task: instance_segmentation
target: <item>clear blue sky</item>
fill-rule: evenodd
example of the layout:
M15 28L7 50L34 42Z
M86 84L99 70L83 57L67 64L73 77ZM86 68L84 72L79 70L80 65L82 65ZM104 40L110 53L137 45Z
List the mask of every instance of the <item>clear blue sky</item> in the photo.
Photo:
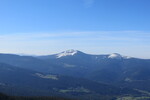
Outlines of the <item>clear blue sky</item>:
M0 0L0 48L0 53L15 53L36 54L40 55L45 54L50 54L60 52L64 50L71 49L77 49L89 53L95 54L112 53L117 52L121 54L130 56L146 58L150 58L150 10L150 0Z

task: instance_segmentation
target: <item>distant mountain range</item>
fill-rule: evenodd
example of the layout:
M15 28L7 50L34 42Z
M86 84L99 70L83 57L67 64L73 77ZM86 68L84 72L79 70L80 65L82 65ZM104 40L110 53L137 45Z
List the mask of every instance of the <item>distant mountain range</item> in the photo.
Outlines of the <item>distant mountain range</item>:
M17 95L33 95L49 96L53 95L60 96L75 98L87 98L90 96L95 100L99 100L100 97L109 100L116 97L129 95L136 96L145 96L150 97L150 59L142 59L125 56L123 56L117 53L101 55L95 55L87 54L77 50L68 50L63 52L56 54L44 56L23 56L11 54L0 54L0 91L8 94Z

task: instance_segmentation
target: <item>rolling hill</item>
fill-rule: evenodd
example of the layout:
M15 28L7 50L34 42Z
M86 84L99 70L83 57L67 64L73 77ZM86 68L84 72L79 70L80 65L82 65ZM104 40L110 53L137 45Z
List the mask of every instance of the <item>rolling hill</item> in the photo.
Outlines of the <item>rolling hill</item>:
M110 98L127 95L140 96L144 95L149 96L150 88L150 59L143 59L125 56L123 56L117 53L110 54L96 55L87 54L77 50L68 50L57 54L42 56L22 56L11 54L0 54L0 91L8 94L17 95L30 95L35 96L39 95L44 96L50 96L54 95L74 98L78 97L81 98L92 97L96 100L100 97L106 98L109 94Z

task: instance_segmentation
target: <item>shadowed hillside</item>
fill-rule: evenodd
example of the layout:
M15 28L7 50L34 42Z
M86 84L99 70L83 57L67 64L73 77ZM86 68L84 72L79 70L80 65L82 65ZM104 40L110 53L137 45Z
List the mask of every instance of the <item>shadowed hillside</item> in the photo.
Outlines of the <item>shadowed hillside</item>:
M59 97L21 97L17 96L19 97L15 96L8 96L4 94L0 93L0 100L70 100L72 99L68 99Z

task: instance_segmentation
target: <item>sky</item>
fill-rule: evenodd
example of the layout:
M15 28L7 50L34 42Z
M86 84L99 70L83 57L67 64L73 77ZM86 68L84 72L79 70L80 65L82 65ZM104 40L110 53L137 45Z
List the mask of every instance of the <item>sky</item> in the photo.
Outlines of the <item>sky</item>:
M69 49L73 49L82 51L86 53L93 54L104 54L119 53L123 55L141 58L146 58L150 59L150 11L150 0L0 0L0 53L30 54L37 55L45 55L58 53Z

